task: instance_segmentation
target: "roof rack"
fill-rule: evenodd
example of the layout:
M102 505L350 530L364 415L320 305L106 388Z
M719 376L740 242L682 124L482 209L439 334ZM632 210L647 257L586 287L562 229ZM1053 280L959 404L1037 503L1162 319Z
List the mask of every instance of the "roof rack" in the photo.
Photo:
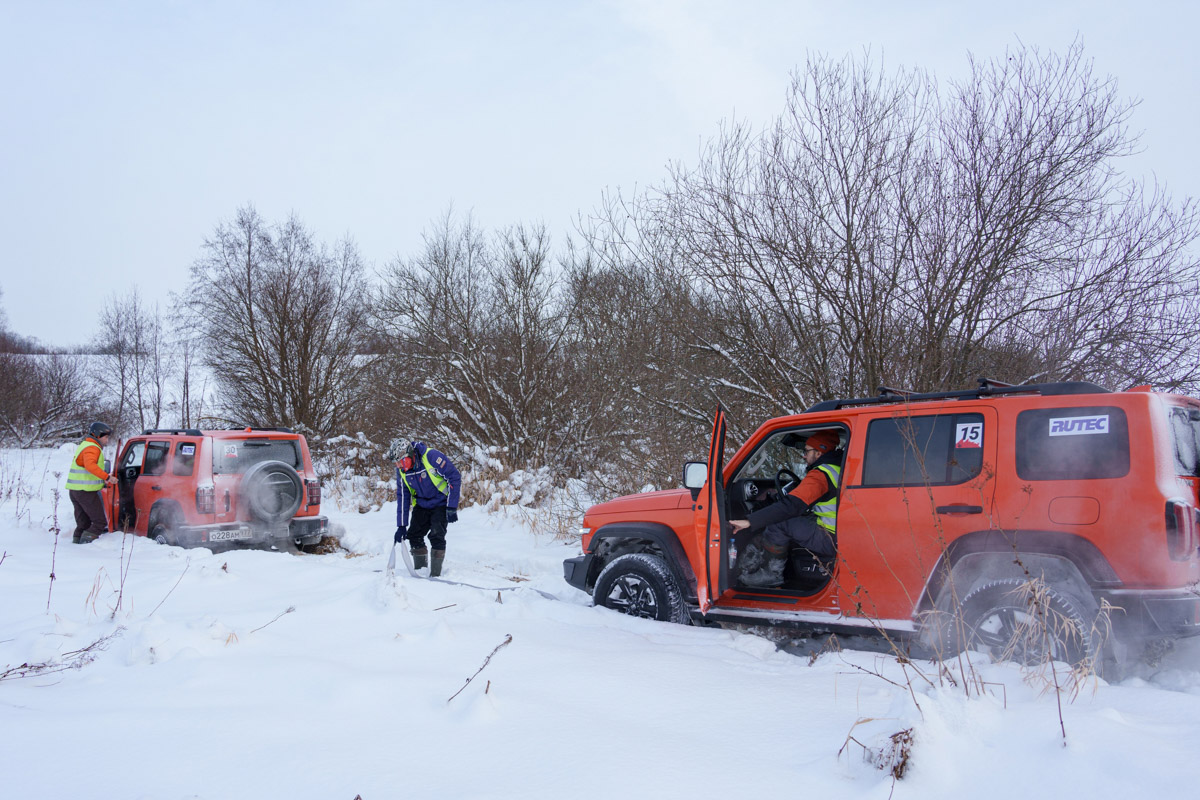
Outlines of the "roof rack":
M843 399L818 402L807 409L805 413L834 410L846 407L904 402L905 403L922 401L976 399L986 397L1025 394L1039 394L1045 396L1087 394L1106 394L1112 391L1090 382L1065 382L1013 385L981 378L977 389L926 393L918 393L886 387L879 387L877 396L873 397Z
M192 428L158 428L156 429L144 429L140 435L145 435L162 434L173 435L202 436L202 431Z
M264 431L272 432L295 433L293 429L286 427L263 427L241 426L230 426L224 430L235 431L244 431L248 430L253 432Z

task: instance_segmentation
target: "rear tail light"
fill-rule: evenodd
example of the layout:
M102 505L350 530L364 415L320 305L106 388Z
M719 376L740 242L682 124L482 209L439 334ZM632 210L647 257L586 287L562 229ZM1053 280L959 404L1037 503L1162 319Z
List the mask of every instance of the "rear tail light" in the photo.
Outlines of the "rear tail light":
M1184 561L1196 556L1200 545L1200 515L1195 508L1183 501L1171 500L1166 504L1166 520L1168 555L1172 560Z
M200 486L196 489L196 509L198 514L211 514L215 513L215 491L212 485Z
M307 505L312 506L318 506L321 502L321 489L319 481L314 480L306 481L307 489Z

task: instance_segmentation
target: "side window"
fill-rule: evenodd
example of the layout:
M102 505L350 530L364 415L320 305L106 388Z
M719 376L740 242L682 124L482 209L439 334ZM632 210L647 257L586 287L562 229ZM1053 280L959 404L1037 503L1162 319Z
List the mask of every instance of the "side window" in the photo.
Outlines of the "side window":
M176 446L175 455L172 468L172 474L176 476L191 476L194 470L196 449L197 449L197 444L193 442L181 442Z
M948 485L966 482L979 474L982 469L984 417L977 413L909 416L873 420L868 427L862 482L864 486L903 486Z
M1016 425L1016 461L1018 477L1025 480L1069 480L1115 478L1127 475L1130 464L1128 425L1124 411L1115 407L1078 407L1070 408L1027 410L1018 415Z
M1197 476L1200 465L1200 456L1198 436L1200 429L1197 425L1200 420L1191 420L1192 413L1186 407L1171 407L1170 412L1170 425L1174 448L1174 457L1176 468L1176 474L1183 476Z
M167 457L170 446L168 442L162 441L163 442L152 441L147 446L143 472L146 475L160 475L165 473Z
M122 468L131 467L141 467L145 450L146 441L135 441L128 446L122 459L120 465Z

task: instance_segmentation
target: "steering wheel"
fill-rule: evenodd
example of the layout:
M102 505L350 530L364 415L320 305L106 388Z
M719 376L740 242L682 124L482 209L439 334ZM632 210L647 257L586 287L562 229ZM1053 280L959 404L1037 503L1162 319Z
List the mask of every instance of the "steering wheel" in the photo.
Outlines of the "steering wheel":
M774 480L776 489L780 497L781 497L801 482L800 477L787 467L782 467L777 472ZM788 478L786 482L782 479Z

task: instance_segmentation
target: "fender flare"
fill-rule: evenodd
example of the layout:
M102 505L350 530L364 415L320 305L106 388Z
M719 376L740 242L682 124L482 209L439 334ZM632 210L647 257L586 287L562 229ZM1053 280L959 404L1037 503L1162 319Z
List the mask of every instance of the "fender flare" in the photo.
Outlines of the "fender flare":
M933 610L945 585L956 568L984 558L991 560L1007 559L1014 572L1024 572L1016 562L1018 556L1032 558L1042 564L1058 562L1075 569L1088 588L1093 591L1120 587L1122 582L1097 546L1081 536L1061 531L1024 530L1018 531L1005 531L990 529L966 534L956 539L945 548L931 571L916 608L916 615Z
M693 605L697 603L697 579L676 532L665 524L648 522L617 522L601 526L593 532L587 552L594 555L602 543L625 539L648 540L656 545L665 555L666 564L684 594L686 602ZM591 570L597 574L588 576L587 586L593 587L600 570L599 559L592 559Z

